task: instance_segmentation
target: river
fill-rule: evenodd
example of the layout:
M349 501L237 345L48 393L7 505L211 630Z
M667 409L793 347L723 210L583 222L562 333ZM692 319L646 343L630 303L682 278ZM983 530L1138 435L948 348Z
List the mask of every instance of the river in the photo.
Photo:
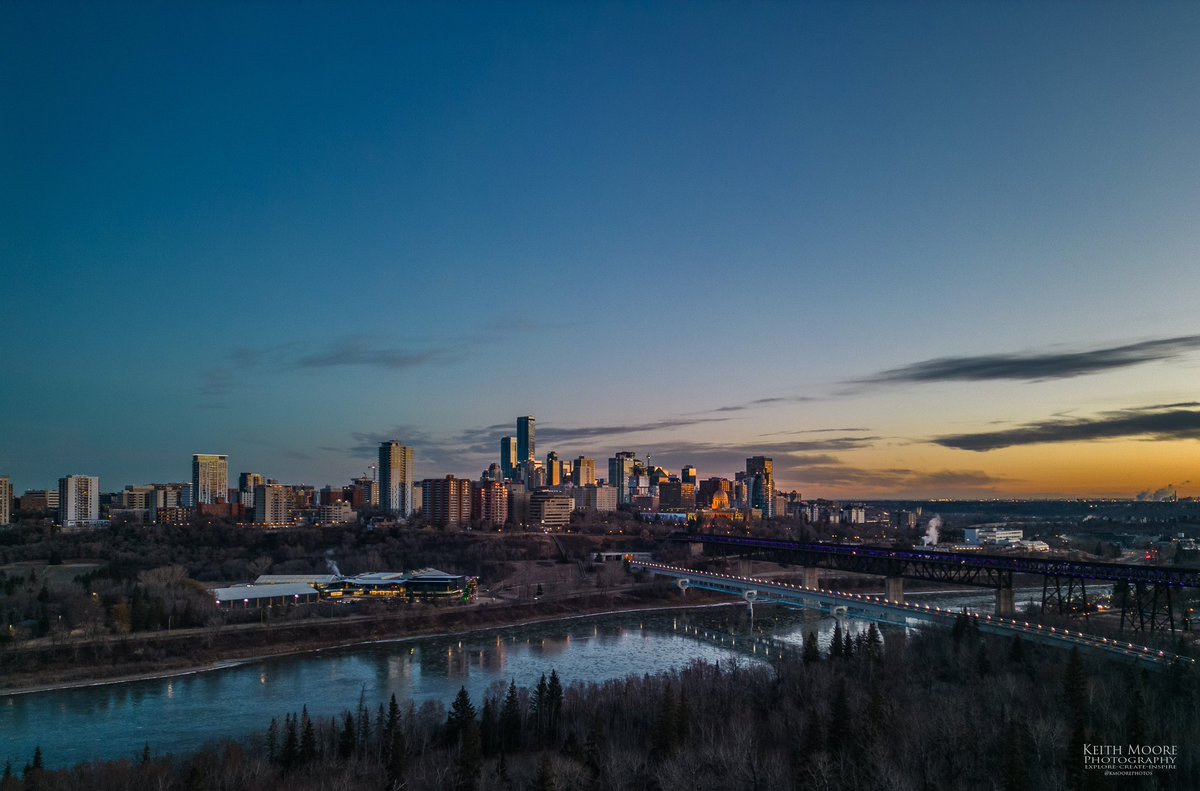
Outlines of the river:
M562 620L539 625L480 631L462 635L382 642L252 661L194 674L0 697L0 764L9 760L18 771L41 745L47 767L61 767L98 759L136 758L147 743L153 753L192 751L212 739L263 733L270 720L307 705L311 715L327 718L356 705L362 693L372 709L395 693L399 701L448 703L464 685L478 706L489 688L516 680L518 686L535 686L540 675L556 669L563 682L600 682L632 674L659 673L698 660L706 662L761 662L763 654L743 637L748 631L746 607L728 606L688 610L614 614ZM785 643L799 645L805 632L816 628L821 645L828 647L834 620L801 611L759 607L758 629ZM976 606L975 598L991 595L971 593L937 595L940 606ZM847 627L855 633L867 624L851 620Z

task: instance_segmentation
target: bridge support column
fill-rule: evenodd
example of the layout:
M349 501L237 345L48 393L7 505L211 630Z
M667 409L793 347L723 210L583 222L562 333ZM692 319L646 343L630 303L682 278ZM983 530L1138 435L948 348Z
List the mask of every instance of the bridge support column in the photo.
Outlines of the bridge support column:
M885 583L885 598L893 602L904 602L903 579L899 577L887 577Z
M997 616L1010 617L1015 613L1015 596L1013 588L1009 587L1001 587L996 589L995 608L995 613Z
M810 588L819 588L819 568L813 567L807 567L803 569L803 586Z

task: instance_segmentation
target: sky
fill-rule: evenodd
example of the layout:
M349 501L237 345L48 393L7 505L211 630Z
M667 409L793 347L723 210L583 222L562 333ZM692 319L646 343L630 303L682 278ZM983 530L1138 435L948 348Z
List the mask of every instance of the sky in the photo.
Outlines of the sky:
M1168 488L1200 496L1200 156L1200 4L1188 2L460 3L12 3L0 4L0 276L4 373L0 393L0 470L20 493L73 473L100 475L102 489L190 478L191 453L228 453L231 473L253 470L289 483L340 484L366 471L382 439L414 446L418 478L481 473L520 414L537 416L537 453L606 458L627 449L669 468L732 477L750 454L774 457L778 487L827 498L1129 496Z

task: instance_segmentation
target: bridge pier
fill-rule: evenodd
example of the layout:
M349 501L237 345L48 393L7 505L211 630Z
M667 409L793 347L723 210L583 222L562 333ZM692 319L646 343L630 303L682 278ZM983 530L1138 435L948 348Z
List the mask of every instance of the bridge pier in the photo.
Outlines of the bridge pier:
M893 602L904 602L903 582L903 578L899 577L887 577L885 581L885 598Z
M996 589L995 606L995 615L1005 617L1011 617L1015 611L1015 598L1014 589L1010 587L1001 587Z
M803 570L803 586L810 588L819 588L819 568L815 567L805 567Z

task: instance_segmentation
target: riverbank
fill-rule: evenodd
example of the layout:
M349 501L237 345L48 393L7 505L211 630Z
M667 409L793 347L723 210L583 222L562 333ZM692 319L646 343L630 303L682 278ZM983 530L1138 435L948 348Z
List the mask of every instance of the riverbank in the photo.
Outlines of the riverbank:
M303 618L292 621L226 626L219 629L196 629L123 636L104 640L9 650L0 655L1 696L5 696L196 674L270 658L309 653L363 644L462 634L492 629L517 627L615 613L683 609L730 604L727 598L690 591L685 605L674 591L631 591L618 594L588 594L547 602L508 602L456 607L418 608L395 613L337 618Z

